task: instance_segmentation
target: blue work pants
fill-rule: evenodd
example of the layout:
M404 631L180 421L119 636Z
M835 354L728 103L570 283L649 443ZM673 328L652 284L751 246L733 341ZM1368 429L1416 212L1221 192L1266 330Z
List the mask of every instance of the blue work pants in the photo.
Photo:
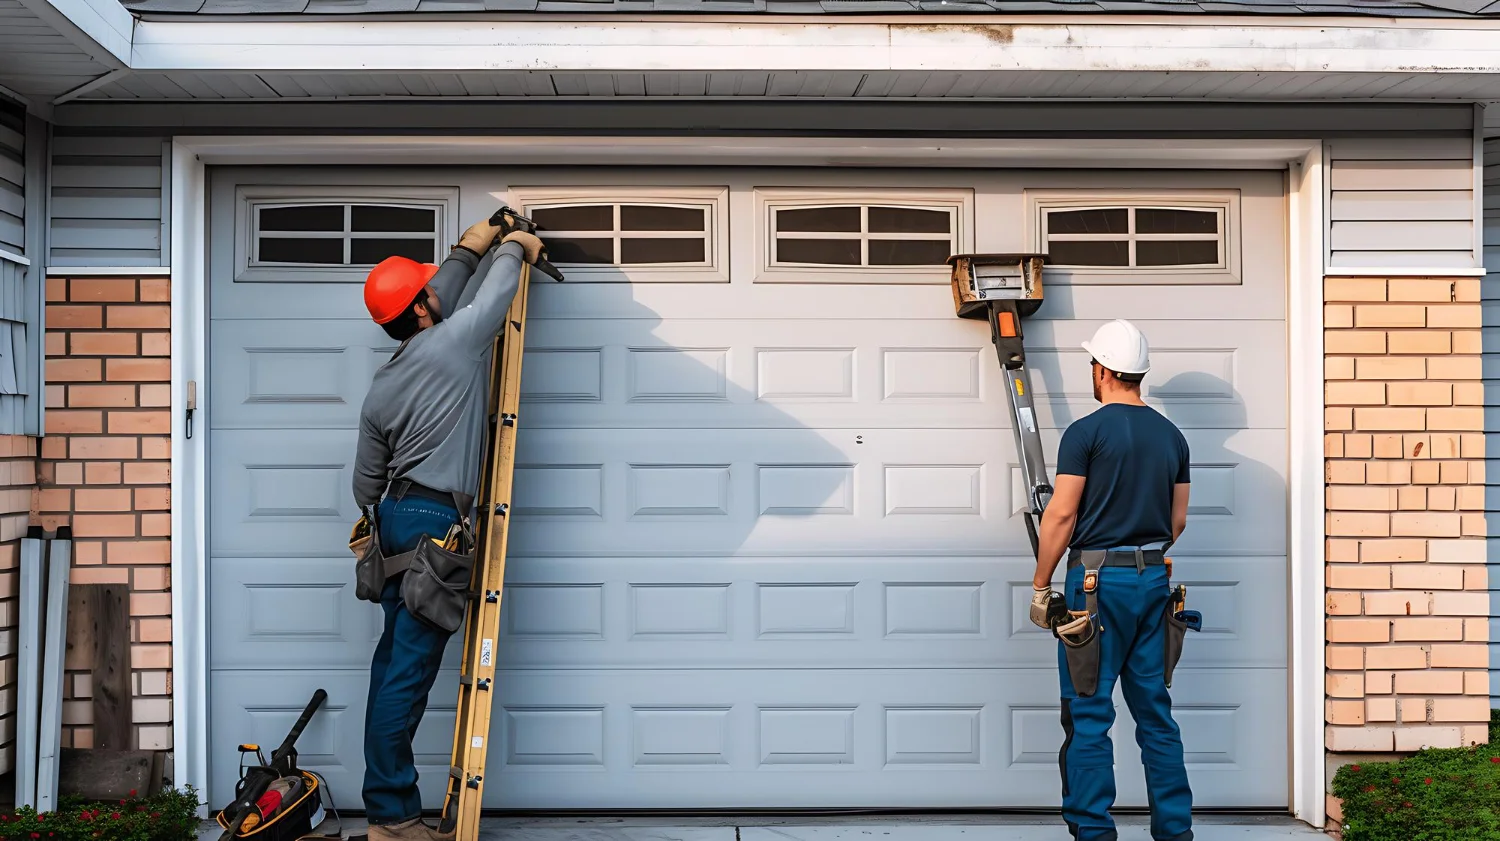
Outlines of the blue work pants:
M1102 626L1100 668L1097 692L1088 698L1078 697L1070 680L1062 642L1058 643L1062 718L1065 740L1060 752L1064 820L1076 841L1115 841L1118 836L1110 811L1116 796L1110 731L1116 717L1112 694L1117 680L1135 723L1144 769L1151 816L1150 836L1158 841L1191 841L1191 796L1179 729L1172 716L1170 695L1165 684L1165 613L1171 592L1166 566L1154 565L1139 571L1133 567L1106 567L1100 570L1097 599ZM1079 565L1067 571L1065 594L1070 610L1085 610L1084 569Z
M380 597L385 623L372 660L364 733L365 773L362 795L370 824L397 823L420 817L422 809L411 743L427 707L427 699L435 681L449 634L421 623L407 611L400 597L403 574L389 578ZM424 536L441 540L459 517L453 506L422 497L408 496L398 500L388 497L379 508L380 543L383 553L393 555L412 550Z

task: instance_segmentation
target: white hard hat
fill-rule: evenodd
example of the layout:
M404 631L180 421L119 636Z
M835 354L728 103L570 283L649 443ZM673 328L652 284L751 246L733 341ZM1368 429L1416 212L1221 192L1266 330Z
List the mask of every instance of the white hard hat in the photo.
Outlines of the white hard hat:
M1148 343L1143 334L1132 324L1126 320L1117 319L1100 326L1091 340L1081 344L1102 367L1114 372L1125 374L1146 374L1150 368Z

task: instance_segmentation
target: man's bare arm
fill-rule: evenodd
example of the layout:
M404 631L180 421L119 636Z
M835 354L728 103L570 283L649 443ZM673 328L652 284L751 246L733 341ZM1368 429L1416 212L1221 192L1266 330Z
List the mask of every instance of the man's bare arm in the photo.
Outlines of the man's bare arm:
M1171 519L1172 529L1172 537L1174 542L1179 538L1185 529L1187 522L1189 500L1190 484L1186 483L1174 484Z

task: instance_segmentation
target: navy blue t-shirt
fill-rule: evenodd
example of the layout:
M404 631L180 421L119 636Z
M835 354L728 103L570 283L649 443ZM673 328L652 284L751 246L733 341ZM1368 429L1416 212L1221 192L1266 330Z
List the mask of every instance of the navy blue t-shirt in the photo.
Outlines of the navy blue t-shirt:
M1173 423L1150 407L1115 403L1106 405L1069 426L1060 442L1057 473L1087 478L1069 548L1088 550L1140 546L1172 539L1171 513L1174 484L1189 483L1189 447L1183 435Z

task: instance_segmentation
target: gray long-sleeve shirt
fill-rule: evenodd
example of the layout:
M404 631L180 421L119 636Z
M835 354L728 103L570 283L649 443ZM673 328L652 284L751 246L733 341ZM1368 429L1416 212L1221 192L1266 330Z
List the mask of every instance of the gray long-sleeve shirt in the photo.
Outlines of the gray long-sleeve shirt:
M431 281L444 317L439 323L414 335L391 361L377 370L363 404L353 480L354 497L360 506L377 505L389 481L405 478L436 490L456 493L466 509L475 497L486 440L486 419L493 340L504 327L507 311L519 285L523 251L518 243L505 243L483 259L464 249L454 249ZM487 271L475 271L489 260Z

